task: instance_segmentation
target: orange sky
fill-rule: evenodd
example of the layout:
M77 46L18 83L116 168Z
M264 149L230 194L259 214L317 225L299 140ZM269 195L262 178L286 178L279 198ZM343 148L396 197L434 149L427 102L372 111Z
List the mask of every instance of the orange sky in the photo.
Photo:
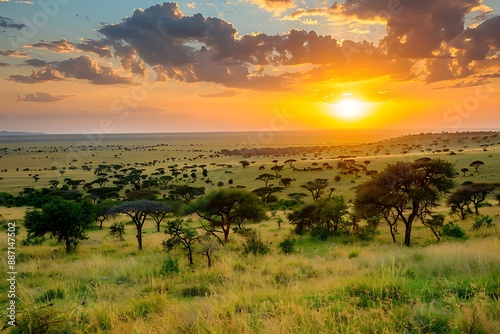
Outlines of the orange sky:
M500 22L498 1L425 0L418 2L407 0L349 0L344 2L247 0L236 3L214 2L210 7L205 3L189 2L169 3L141 2L142 9L134 11L137 1L121 1L73 3L60 0L51 0L52 7L4 0L0 4L0 130L57 133L210 131L327 129L336 128L391 128L435 131L498 128L500 124ZM94 14L96 6L106 7Z

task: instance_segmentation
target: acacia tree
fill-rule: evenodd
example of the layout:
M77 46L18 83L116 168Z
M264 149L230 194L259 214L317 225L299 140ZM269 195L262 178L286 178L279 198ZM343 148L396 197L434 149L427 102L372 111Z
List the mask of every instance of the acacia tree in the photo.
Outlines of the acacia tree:
M146 200L139 200L135 201L129 201L122 204L114 207L108 210L106 214L112 215L125 214L131 218L135 225L137 233L136 237L138 241L138 246L139 250L142 250L142 229L147 217L153 213L159 211L167 211L171 208L161 202Z
M391 215L405 224L404 246L410 246L412 227L416 219L426 219L431 213L431 209L437 206L440 197L454 187L453 178L455 174L453 165L440 159L434 159L429 161L399 162L387 166L385 170L377 175L371 180L364 183L357 188L354 203L356 210L361 213L364 218L387 215L389 210Z
M209 233L215 236L223 244L227 244L232 224L241 219L257 222L265 219L265 212L263 208L260 204L257 196L242 189L222 189L210 193L193 204L188 210L196 213L202 218L209 222L209 225L202 224L203 228ZM217 235L217 233L223 233L223 242Z
M72 245L75 249L80 240L88 239L84 231L91 226L95 219L94 207L92 203L88 201L78 202L56 198L44 205L41 210L35 210L27 211L25 215L25 225L29 236L39 237L49 233L56 237L58 242L64 242L66 247L66 252L70 253Z
M275 178L275 176L271 174L267 173L263 173L265 174L261 174L254 180L260 180L264 182L265 183L265 187L269 187L268 186L269 181Z
M194 264L193 259L193 250L194 244L200 240L200 237L196 229L185 225L183 220L178 219L168 222L167 227L165 233L170 235L170 238L163 242L164 247L169 251L181 244L186 251L189 261L191 265Z
M447 200L447 203L451 208L452 213L456 213L461 219L465 219L468 213L472 212L469 206L473 204L475 215L479 215L479 209L489 194L493 192L500 187L500 184L476 183L471 184L465 184L458 187Z
M478 172L478 168L483 165L484 165L484 162L477 160L478 161L473 161L470 165L470 167L474 167L476 172Z
M321 195L323 191L328 185L328 181L329 180L325 179L318 178L313 181L309 181L305 184L301 185L301 187L310 191L312 197L314 201L318 200Z

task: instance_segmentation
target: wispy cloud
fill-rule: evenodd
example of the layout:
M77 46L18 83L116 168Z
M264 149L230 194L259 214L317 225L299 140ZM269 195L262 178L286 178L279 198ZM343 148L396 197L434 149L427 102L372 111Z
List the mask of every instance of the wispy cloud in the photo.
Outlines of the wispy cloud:
M42 92L38 92L31 94L27 94L24 96L17 95L17 102L54 102L60 101L71 97L74 97L76 95L55 95L50 93Z
M238 93L235 91L223 91L225 92L221 92L212 94L201 94L198 96L205 98L227 98L236 96Z

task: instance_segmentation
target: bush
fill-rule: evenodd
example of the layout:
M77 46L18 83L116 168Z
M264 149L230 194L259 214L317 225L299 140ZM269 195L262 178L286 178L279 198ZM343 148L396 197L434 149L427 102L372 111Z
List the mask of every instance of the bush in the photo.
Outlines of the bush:
M295 245L296 240L292 238L287 238L281 242L278 246L278 247L283 254L291 254L296 252Z
M493 225L493 221L491 217L487 216L476 216L475 219L475 221L473 225L473 229L477 230L479 229L486 224L486 227L492 227Z
M25 246L33 246L40 245L46 240L44 236L39 237L32 234L28 234L25 239L22 240L22 245Z
M328 230L326 227L320 226L316 226L318 227L314 227L311 231L311 236L316 238L321 241L326 241L330 235Z
M465 231L453 222L446 223L448 224L443 225L443 234L446 236L456 238L461 238L465 236Z
M175 258L168 256L167 257L164 261L160 270L160 273L165 275L168 276L179 273L179 263L178 265L179 260L176 256Z
M123 222L116 222L110 226L109 229L109 234L113 236L115 238L121 241L124 241L123 235L125 234L125 227Z
M263 255L267 254L270 250L268 246L255 234L254 235L250 237L247 241L244 246L244 253L247 254L259 255Z

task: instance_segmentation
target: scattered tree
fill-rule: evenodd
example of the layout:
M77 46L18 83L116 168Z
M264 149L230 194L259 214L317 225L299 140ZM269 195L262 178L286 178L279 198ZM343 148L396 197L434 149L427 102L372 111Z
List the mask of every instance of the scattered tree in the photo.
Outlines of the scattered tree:
M257 196L242 189L224 189L215 191L200 199L190 207L190 211L196 212L202 218L208 221L209 225L202 224L204 229L208 232L213 235L223 244L227 243L232 224L239 219L243 219L249 221L262 221L265 217L265 212L260 204ZM217 233L223 233L223 242L217 235Z
M84 231L92 225L95 219L94 206L89 201L78 202L56 198L44 205L41 210L28 210L25 215L25 226L28 232L28 237L41 237L50 232L56 238L58 242L64 242L66 247L66 252L70 253L72 245L75 249L80 240L88 239Z
M478 161L473 161L470 165L470 167L474 167L476 172L478 172L478 168L482 166L483 164L484 166L484 162L477 160Z
M260 180L264 182L265 183L265 187L269 187L268 186L269 181L275 178L275 176L271 174L267 173L263 173L265 174L261 174L254 180Z
M170 235L169 239L163 242L164 247L169 251L170 251L180 244L187 252L188 259L191 265L194 264L193 259L193 248L195 243L199 241L200 237L197 230L184 224L184 220L178 219L168 222L167 227L165 233Z
M405 235L404 242L405 246L410 246L413 222L417 219L422 220L431 215L431 209L437 206L440 197L454 187L453 179L455 172L452 164L439 159L435 159L430 161L398 162L387 166L385 170L377 175L371 180L364 183L357 188L354 203L357 211L361 213L363 217L388 215L387 211L391 211L391 216L405 224Z
M125 214L131 218L135 225L137 233L136 237L138 241L138 246L139 250L142 250L142 229L147 218L151 213L164 210L169 210L169 207L162 203L161 202L145 200L139 200L137 201L127 201L120 205L114 207L108 210L106 214L112 215Z
M121 241L124 241L123 235L125 234L125 227L123 223L124 222L114 222L109 228L109 234L115 238Z
M301 187L309 191L310 191L312 197L314 201L317 201L320 197L323 191L328 185L328 181L329 180L325 179L318 178L313 181L309 181L305 184L301 185Z
M469 169L467 168L463 168L462 167L461 172L463 172L463 176L465 177L467 172L469 172Z

